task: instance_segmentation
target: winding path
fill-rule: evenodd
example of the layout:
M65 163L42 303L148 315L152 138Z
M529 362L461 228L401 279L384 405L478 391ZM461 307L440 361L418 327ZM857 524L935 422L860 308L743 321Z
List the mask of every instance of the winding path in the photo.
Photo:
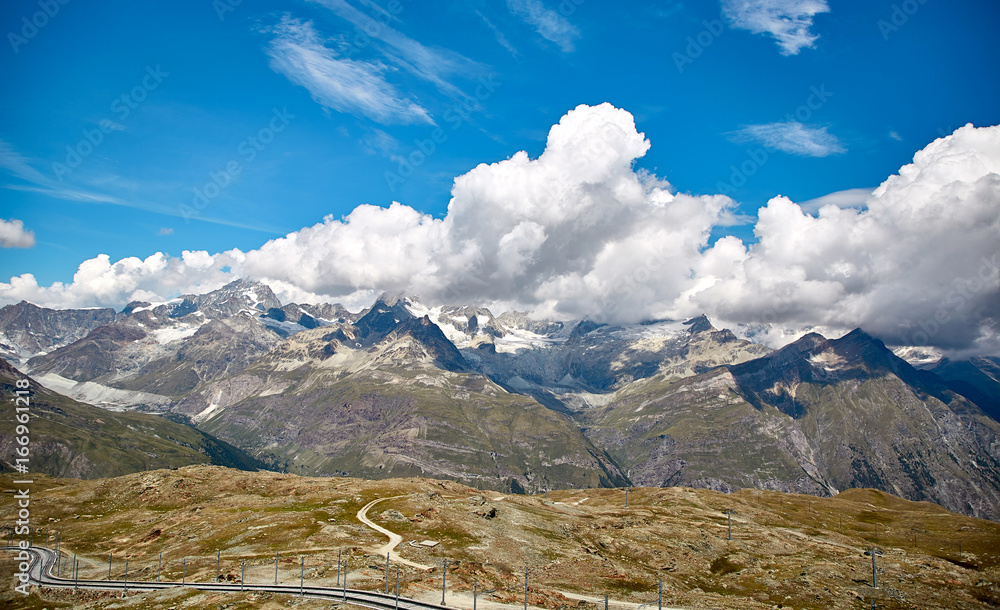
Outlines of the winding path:
M376 524L366 517L368 510L378 503L387 500L399 498L404 496L395 496L393 497L381 498L371 501L358 511L356 515L359 521L365 525L375 530L389 538L389 542L378 549L376 553L381 556L387 556L394 562L422 570L430 570L434 567L402 559L394 550L403 540L401 536Z

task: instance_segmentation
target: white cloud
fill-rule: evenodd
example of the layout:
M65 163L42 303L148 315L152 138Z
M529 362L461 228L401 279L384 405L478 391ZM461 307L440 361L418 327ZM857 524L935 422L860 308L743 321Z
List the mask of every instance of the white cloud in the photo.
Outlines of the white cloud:
M559 46L563 52L572 52L574 48L574 41L580 36L580 32L564 17L557 12L548 8L539 0L507 0L507 4L510 11L535 29L538 34Z
M846 152L846 148L842 145L837 137L827 132L826 127L818 128L806 126L796 121L787 121L768 124L748 125L734 133L737 139L745 141L752 140L757 141L768 147L788 153L802 156L823 157Z
M520 55L514 46L509 41L501 30L481 12L477 10L476 13L490 30L493 32L497 42L507 50L510 54L516 58Z
M733 221L734 202L724 196L675 193L668 182L633 167L651 146L628 113L606 104L572 109L550 130L545 151L535 160L522 151L493 164L482 164L455 179L447 215L439 220L397 202L385 209L363 204L342 220L330 217L249 252L186 252L179 259L157 254L144 260L129 258L112 264L106 255L84 262L71 283L40 287L28 273L0 284L0 302L24 299L51 306L122 305L135 295L168 295L209 290L239 276L269 282L286 301L331 300L363 306L380 290L416 294L433 303L505 303L549 317L624 321L709 314L717 324L744 330L779 345L811 329L832 336L860 326L891 344L929 344L945 349L1000 353L1000 126L977 129L969 125L917 152L913 161L864 198L865 188L836 193L800 205L780 195L759 210L754 228L758 241L750 246L730 235L710 244L712 230Z
M25 230L23 221L17 219L5 220L0 218L0 247L7 248L32 248L35 244L35 236L33 231Z
M776 197L760 210L755 232L759 238L725 275L718 275L691 299L694 309L705 309L733 322L775 322L779 328L803 329L812 326L834 333L860 326L891 344L932 344L947 349L972 349L1000 353L1000 248L1000 127L976 129L970 125L930 144L870 195L864 210L823 207L815 219L786 198Z
M384 78L388 68L381 63L337 58L337 53L325 44L310 22L305 22L286 16L273 29L274 37L267 50L273 69L295 83L306 88L317 103L333 110L364 116L383 124L433 123L427 111L414 101L405 98Z
M854 188L835 192L800 203L799 206L806 212L815 216L824 206L833 205L839 208L863 208L874 190L874 188Z
M354 51L370 45L380 50L386 60L418 77L434 84L442 91L455 98L465 98L465 94L447 79L453 75L472 77L480 75L485 68L478 63L450 50L429 47L404 35L381 20L360 11L345 0L311 0L317 4L323 6L355 26L356 32L348 37L347 43Z
M37 184L47 182L47 179L30 164L30 162L17 152L14 147L4 140L0 139L0 167L24 180Z
M825 0L721 0L723 14L734 27L750 31L755 34L770 34L777 42L783 55L796 55L804 48L811 48L819 36L810 32L814 15L829 12L830 9Z

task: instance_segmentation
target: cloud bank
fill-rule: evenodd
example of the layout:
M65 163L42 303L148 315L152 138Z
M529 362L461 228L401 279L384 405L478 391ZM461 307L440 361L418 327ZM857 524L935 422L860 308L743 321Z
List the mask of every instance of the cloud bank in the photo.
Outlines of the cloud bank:
M25 299L51 306L109 305L213 289L238 276L268 281L283 299L363 302L378 290L414 294L430 302L502 304L533 310L537 316L631 322L654 318L682 318L706 312L721 324L755 333L773 344L785 343L810 329L832 335L860 326L891 344L933 345L946 349L1000 353L1000 127L965 127L930 144L854 208L832 199L812 215L784 196L775 197L759 210L753 245L731 236L711 242L712 229L730 222L736 204L727 196L678 193L666 181L633 167L651 146L628 112L606 105L576 107L551 128L545 150L536 160L521 151L503 161L480 165L454 181L447 215L439 220L398 202L384 208L362 204L341 220L330 217L249 252L186 252L179 259L160 255L111 263L106 256L84 261L71 284L40 287L28 273L0 286L4 303Z

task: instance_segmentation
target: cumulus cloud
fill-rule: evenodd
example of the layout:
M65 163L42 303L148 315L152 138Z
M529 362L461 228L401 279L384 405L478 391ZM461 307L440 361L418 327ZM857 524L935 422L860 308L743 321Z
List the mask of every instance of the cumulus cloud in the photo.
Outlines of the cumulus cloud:
M338 58L334 49L327 46L314 28L312 22L305 22L286 16L272 30L274 37L267 50L273 69L295 83L306 88L317 103L333 110L364 116L383 124L433 123L427 111L414 101L405 98L384 78L388 68L380 63Z
M734 133L734 138L739 141L756 141L770 148L791 154L803 156L822 157L846 152L846 148L842 145L837 137L827 132L827 127L810 127L796 121L788 121L768 124L749 125Z
M754 231L759 239L742 258L734 257L732 270L717 276L690 299L694 309L705 308L732 322L771 322L782 328L803 329L814 326L834 332L861 326L891 344L932 345L952 350L969 349L994 353L1000 351L997 328L1000 317L1000 154L1000 126L977 129L970 125L930 144L871 194L864 210L825 206L814 218L785 197L773 198L761 211Z
M535 29L538 34L559 46L563 52L572 52L574 48L574 42L580 35L579 30L564 17L555 11L548 8L539 0L507 0L507 4L510 11Z
M7 248L32 248L35 244L35 236L33 231L25 230L23 221L17 219L5 220L0 218L0 247Z
M949 350L1000 353L1000 127L975 128L970 125L930 144L875 190L853 189L801 204L779 195L758 211L752 245L730 235L711 243L712 230L733 222L735 203L726 196L677 193L667 181L633 167L651 146L628 112L604 104L572 109L550 131L544 152L534 160L523 151L496 163L480 165L455 180L446 216L437 219L398 202L384 208L363 204L341 219L331 217L248 252L185 252L179 259L158 254L143 260L133 258L111 263L105 255L83 263L71 284L41 287L27 274L0 285L1 301L29 300L53 306L121 305L138 295L167 297L184 292L204 292L239 276L265 281L286 301L340 301L355 308L367 305L379 291L414 294L432 303L506 304L534 311L537 317L632 322L654 318L684 318L705 312L720 324L780 345L810 330L833 336L860 326L891 344L932 345Z
M819 36L810 32L813 22L813 15L831 11L825 0L722 0L722 13L734 27L750 31L755 34L768 34L775 39L783 55L796 55L804 48L811 48Z

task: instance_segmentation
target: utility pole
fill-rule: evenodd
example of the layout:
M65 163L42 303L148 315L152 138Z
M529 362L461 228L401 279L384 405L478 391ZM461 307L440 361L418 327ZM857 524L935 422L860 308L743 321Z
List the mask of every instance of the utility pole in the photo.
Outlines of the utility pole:
M109 583L111 579L112 567L112 561L113 553L109 553L109 557L108 578Z
M160 580L162 567L162 552L159 553L158 565L158 569L157 582L161 581Z
M220 566L221 550L217 550L217 554L216 577L215 581L219 583L220 571Z
M661 578L658 582L658 610L662 610L662 580Z
M388 594L389 590L389 577L390 557L390 553L387 552L386 566L385 577L385 593Z
M734 511L730 509L725 510L727 511L723 511L727 514L728 520L728 535L727 539L731 541L732 539L732 527L731 522L732 524L731 518Z
M304 557L300 556L300 597L304 597Z
M123 589L127 594L127 585L128 573L129 561L130 560L126 559L125 570L124 581L124 585Z
M883 554L881 550L876 547L871 547L865 551L865 555L870 555L872 559L872 563L873 583L872 587L877 589L877 578L876 557Z
M630 489L626 486L625 493L625 507L628 508L629 506L629 493Z
M477 610L477 603L478 585L478 581L474 579L474 591L473 610Z
M73 563L74 585L74 591L75 593L78 583L78 563L76 554L74 554L73 559Z
M186 583L186 557L182 559L182 585Z
M245 570L245 559L241 559L241 586L240 590L242 591L244 590Z
M442 587L442 597L441 604L445 605L446 582L447 568L447 561L446 558L443 562Z
M338 566L337 573L337 586L340 586L341 572L341 551L342 550L338 549L338 558L337 562Z
M280 552L276 551L275 563L274 580L274 584L277 585L278 573L278 569L279 553Z
M397 565L396 570L396 574L395 595L395 610L399 610L399 568ZM474 604L475 606L475 599Z

